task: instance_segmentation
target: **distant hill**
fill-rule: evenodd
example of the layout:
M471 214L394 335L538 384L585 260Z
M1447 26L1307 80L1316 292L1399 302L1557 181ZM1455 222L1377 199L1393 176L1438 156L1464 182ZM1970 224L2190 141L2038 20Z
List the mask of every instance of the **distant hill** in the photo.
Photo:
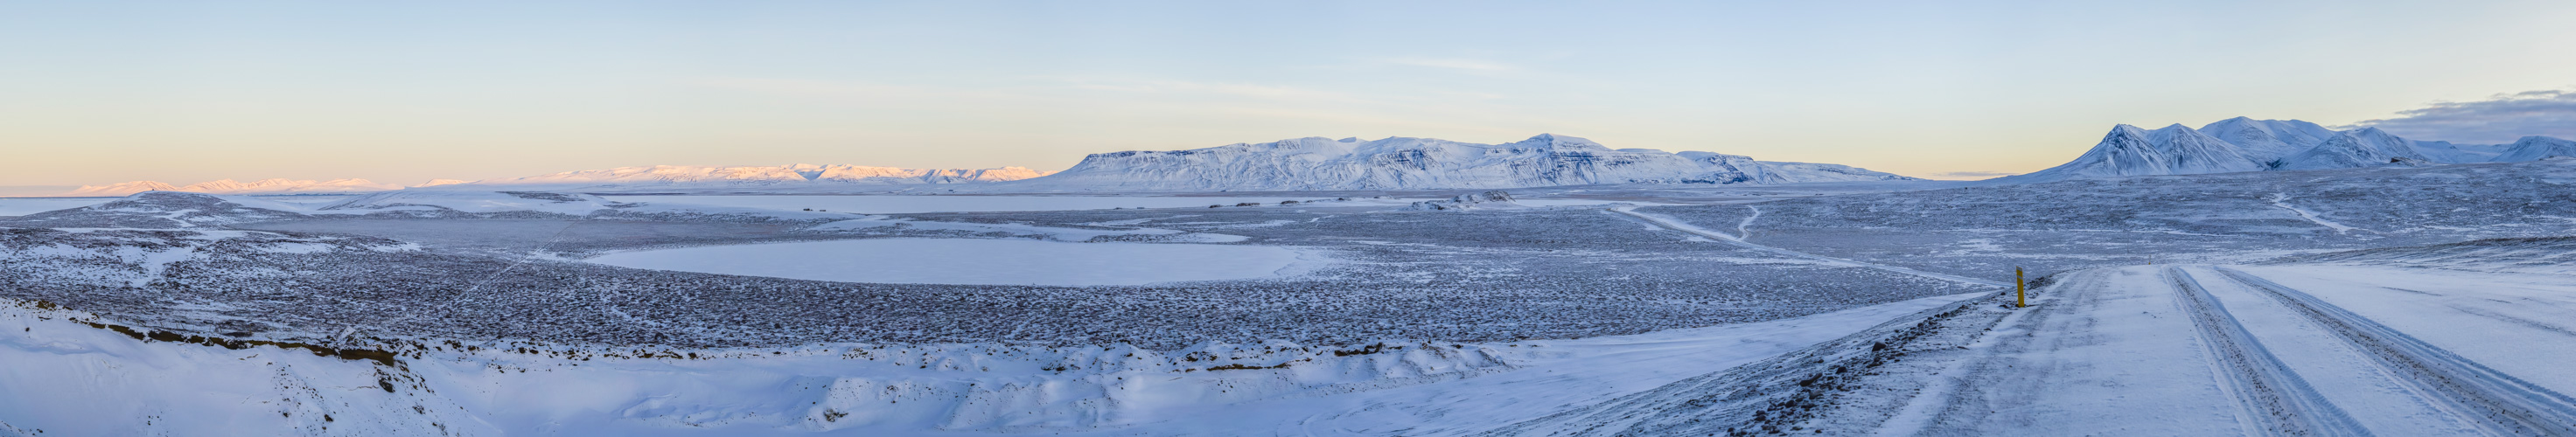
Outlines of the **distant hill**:
M1910 180L1914 178L1841 165L1760 161L1744 156L1702 152L1671 153L1649 149L1612 149L1587 139L1543 133L1522 141L1499 144L1478 144L1426 138L1394 137L1375 140L1314 137L1176 151L1132 151L1092 154L1072 168L1053 175L999 185L1002 189L1040 191L1290 191L1454 188L1498 188L1627 183L1768 184L1812 182Z
M2136 176L2202 174L2278 170L2309 170L2396 166L2403 167L2482 162L2523 162L2558 156L2576 156L2576 142L2543 136L2526 137L2512 144L2488 145L2462 145L2441 141L2419 141L2402 138L2373 127L2337 131L2301 120L2257 120L2240 117L2215 122L2196 129L2177 124L2150 131L2128 125L2118 125L2097 144L2072 161L2037 172L1991 179L1998 182L2029 183L2076 179Z

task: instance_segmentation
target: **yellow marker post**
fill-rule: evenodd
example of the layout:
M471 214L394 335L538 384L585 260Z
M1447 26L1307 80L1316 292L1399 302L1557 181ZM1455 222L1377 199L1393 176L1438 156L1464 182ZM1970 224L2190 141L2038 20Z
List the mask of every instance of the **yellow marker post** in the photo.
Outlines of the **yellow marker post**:
M2017 307L2026 307L2025 284L2023 279L2024 273L2021 268L2016 267L2016 279L2015 283L2016 287L2016 293Z

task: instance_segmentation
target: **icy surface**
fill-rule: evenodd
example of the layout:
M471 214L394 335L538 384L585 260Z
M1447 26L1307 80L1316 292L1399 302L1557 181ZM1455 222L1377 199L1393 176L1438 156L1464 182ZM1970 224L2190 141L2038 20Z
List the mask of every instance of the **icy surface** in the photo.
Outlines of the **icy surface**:
M704 247L613 253L586 261L623 267L846 282L1011 285L1139 285L1166 282L1268 278L1291 272L1295 264L1328 262L1323 256L1279 247L1184 244L1101 243L1092 244L1015 240L905 238Z

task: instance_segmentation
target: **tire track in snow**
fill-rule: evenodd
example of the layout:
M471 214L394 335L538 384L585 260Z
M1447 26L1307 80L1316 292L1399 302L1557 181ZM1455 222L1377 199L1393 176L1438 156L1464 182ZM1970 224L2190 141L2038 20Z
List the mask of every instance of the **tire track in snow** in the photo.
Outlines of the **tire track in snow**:
M2290 205L2285 202L2290 198L2285 194L2277 193L2269 199L2274 206L2288 210L2313 223L2333 229L2340 235L2355 230L2370 231L2368 230L2345 225L2323 219L2316 213Z
M2311 435L2362 436L2371 434L2347 414L2327 400L2261 345L2225 307L2190 275L2178 267L2165 267L2161 275L2172 287L2211 356L2211 364L2219 368L2215 373L2227 379L2225 387L2249 418L2261 423L2256 427L2270 435Z
M1982 280L1954 275L1927 272L1913 269L1824 256L1750 243L1738 237L1700 228L1665 217L1633 212L1634 207L1609 208L1608 211L1637 218L1661 228L1712 238L1725 243L1755 250L1849 266L1876 269L1930 278L1980 285L2000 287L2010 285L1999 281Z
M1751 214L1739 223L1738 228L1739 240L1749 240L1750 236L1749 227L1754 221L1760 217L1761 211L1756 207L1752 205L1746 205Z
M2486 367L2294 289L2233 269L2218 269L2231 280L2270 297L2312 321L2406 381L2416 385L2437 402L2449 404L2452 411L2473 412L2462 419L2496 434L2576 436L2576 398L2571 398Z

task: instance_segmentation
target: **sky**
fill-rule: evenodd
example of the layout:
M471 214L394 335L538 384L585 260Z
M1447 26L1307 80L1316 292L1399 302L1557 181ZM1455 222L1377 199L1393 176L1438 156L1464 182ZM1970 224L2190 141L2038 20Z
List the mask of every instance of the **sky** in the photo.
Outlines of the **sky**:
M2038 170L2076 157L2114 124L2196 126L2235 116L2377 126L2414 139L2499 143L2535 133L2576 138L2576 2L2061 2L1325 2L573 2L0 2L0 186L101 184L142 179L184 184L222 178L363 179L411 185L432 178L477 179L638 165L848 164L922 168L1069 167L1091 152L1184 149L1302 137L1424 137L1497 144L1548 132L1589 138L1613 147L1712 151L1780 161L1831 162L1927 178L1974 178Z

